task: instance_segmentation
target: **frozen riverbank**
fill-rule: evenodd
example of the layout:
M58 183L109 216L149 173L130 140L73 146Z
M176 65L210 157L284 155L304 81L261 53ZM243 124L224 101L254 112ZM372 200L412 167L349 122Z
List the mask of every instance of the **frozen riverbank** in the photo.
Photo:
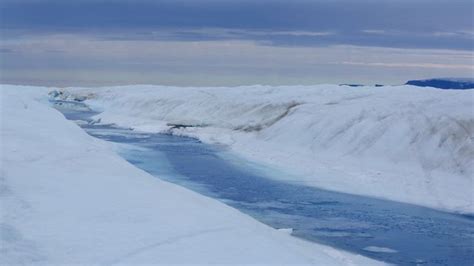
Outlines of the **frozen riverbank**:
M345 265L352 264L365 265L377 263L366 258L300 240L266 226L223 204L172 184L159 180L132 166L112 151L108 145L91 137L71 121L67 121L59 112L36 100L45 98L46 89L3 85L0 90L1 100L1 181L0 185L1 213L1 249L0 264L87 264L148 263L158 264L187 263L199 264L206 263L231 263Z
M472 265L474 261L474 248L471 244L474 239L474 218L438 211L413 205L323 190L307 186L278 181L278 176L282 174L236 157L222 146L203 143L194 138L157 133L145 133L109 125L91 123L90 117L94 115L83 103L55 101L54 106L68 118L75 121L90 135L111 142L118 143L117 150L120 155L134 165L157 177L190 189L199 193L216 199L245 213L275 228L292 228L283 230L299 237L338 248L397 265L425 264L430 265Z
M121 87L67 90L60 98L88 98L87 103L105 111L97 116L101 121L153 132L169 131L172 127L173 133L194 136L206 141L226 144L234 150L249 159L265 163L293 174L286 177L291 181L342 192L371 196L426 206L444 210L466 213L474 213L472 192L473 188L474 124L474 92L470 90L464 91L445 91L406 86L377 88L373 87L354 88L334 85L273 87L261 86L230 88L184 88L138 85Z

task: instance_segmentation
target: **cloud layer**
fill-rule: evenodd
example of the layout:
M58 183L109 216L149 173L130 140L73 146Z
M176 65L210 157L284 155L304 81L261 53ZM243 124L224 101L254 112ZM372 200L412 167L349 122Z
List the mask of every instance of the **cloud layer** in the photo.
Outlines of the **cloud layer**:
M463 0L379 0L375 0L253 1L213 1L209 0L189 1L182 0L138 1L114 0L105 1L77 0L67 1L45 0L2 0L0 4L0 27L2 38L0 45L1 73L2 82L15 83L38 83L56 85L83 85L129 83L158 83L188 85L214 85L262 83L280 84L297 83L302 84L326 82L387 83L401 83L406 79L442 76L472 76L474 33L472 21L473 3Z

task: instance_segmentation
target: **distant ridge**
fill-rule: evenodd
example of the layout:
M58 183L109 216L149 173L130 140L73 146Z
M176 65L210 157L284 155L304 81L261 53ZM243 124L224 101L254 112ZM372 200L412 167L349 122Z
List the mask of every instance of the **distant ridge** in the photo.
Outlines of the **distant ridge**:
M416 80L411 80L406 83L406 85L411 85L423 87L431 87L443 89L452 89L459 90L470 89L474 89L474 78L434 78L436 79Z

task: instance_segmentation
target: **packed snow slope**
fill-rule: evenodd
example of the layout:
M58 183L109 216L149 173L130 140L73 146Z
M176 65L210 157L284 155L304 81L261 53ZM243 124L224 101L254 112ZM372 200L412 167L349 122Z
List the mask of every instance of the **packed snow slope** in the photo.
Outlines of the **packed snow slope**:
M11 265L120 264L199 264L208 263L221 264L230 263L239 265L248 263L265 264L365 265L378 263L368 259L297 239L283 232L270 228L223 204L180 187L157 179L131 165L116 154L108 144L88 135L79 127L43 102L47 95L45 88L31 88L5 85L0 88L1 104L1 157L0 190L1 213L0 220L0 265Z
M265 163L291 174L285 175L281 178L326 189L389 199L457 212L474 213L473 196L474 120L474 90L454 91L410 86L356 87L329 85L307 86L254 86L226 88L189 88L137 85L132 86L86 89L68 89L55 96L59 98L85 100L89 104L104 111L96 117L105 123L113 123L146 131L171 131L176 134L184 134L197 137L204 141L228 144L230 148L248 158Z

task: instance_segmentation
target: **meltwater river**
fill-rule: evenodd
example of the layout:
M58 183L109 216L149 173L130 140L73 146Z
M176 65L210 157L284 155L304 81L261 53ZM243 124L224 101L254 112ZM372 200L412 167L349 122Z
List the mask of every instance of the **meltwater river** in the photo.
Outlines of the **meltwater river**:
M81 103L54 101L53 105L70 120L83 121L80 125L86 132L95 137L109 141L125 144L120 153L127 161L157 177L180 185L221 201L275 228L292 228L294 236L321 243L390 263L402 265L474 265L474 217L448 213L408 204L327 191L298 184L287 183L271 177L279 174L245 161L227 152L221 147L202 143L196 139L164 134L151 134L136 132L129 129L90 123L90 118L94 113Z

